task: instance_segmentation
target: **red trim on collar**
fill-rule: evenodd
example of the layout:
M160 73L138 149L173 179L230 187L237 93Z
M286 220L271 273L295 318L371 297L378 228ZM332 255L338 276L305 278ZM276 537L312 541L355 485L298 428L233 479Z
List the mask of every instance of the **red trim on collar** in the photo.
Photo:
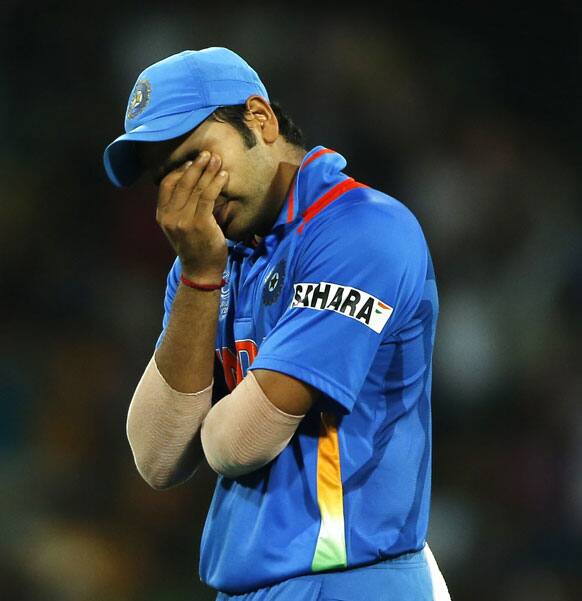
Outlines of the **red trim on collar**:
M311 156L305 161L301 167L304 168L309 164L323 154L332 153L336 152L332 150L327 148L323 148L318 151Z
M309 157L303 164L301 164L292 182L289 194L289 199L287 207L287 217L286 222L287 224L292 222L294 218L295 202L295 190L297 181L300 171L312 162L324 154L335 153L335 151L327 148L322 148Z
M289 199L287 211L287 223L289 223L293 220L294 216L294 205L295 187L297 179L297 173L291 185L289 195Z
M367 188L368 186L359 182L357 182L352 178L347 178L333 187L310 206L303 214L303 220L298 229L298 233L301 234L305 225L326 207L346 192L356 188Z

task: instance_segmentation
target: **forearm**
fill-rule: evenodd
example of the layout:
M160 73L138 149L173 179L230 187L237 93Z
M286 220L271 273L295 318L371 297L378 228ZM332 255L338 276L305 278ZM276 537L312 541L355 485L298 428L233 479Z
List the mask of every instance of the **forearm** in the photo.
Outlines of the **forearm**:
M174 390L187 393L196 392L208 387L212 383L214 363L214 352L220 291L202 291L190 288L180 283L174 301L168 325L163 340L155 354L157 367L165 380Z
M195 290L180 284L173 305L167 329L162 343L148 365L136 389L129 408L127 422L127 435L139 473L153 488L162 489L182 482L195 472L203 456L199 434L200 426L211 405L215 334L219 293Z

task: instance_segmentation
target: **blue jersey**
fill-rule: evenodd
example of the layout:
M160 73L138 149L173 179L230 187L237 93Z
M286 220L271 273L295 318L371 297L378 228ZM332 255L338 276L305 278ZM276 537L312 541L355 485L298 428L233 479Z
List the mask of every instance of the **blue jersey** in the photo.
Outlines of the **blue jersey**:
M231 479L219 476L201 540L200 576L205 583L226 593L243 593L301 575L360 566L423 548L427 531L431 480L431 363L438 309L437 293L432 262L421 227L410 210L394 198L356 182L344 173L345 158L329 149L318 146L305 155L280 214L270 233L257 246L229 243L229 256L220 303L216 342L217 370L215 389L220 392L220 379L231 390L251 368L280 371L321 390L321 397L301 423L287 447L269 464L247 476ZM182 267L177 259L168 277L164 322L166 326Z

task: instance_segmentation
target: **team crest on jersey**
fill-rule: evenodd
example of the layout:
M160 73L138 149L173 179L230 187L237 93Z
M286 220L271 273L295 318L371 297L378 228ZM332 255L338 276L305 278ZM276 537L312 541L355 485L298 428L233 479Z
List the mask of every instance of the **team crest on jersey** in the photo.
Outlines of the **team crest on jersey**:
M385 304L377 298L363 291L350 287L327 282L317 283L298 283L294 285L294 294L291 304L291 308L308 308L318 310L329 310L357 320L379 334L393 312L393 308Z
M286 262L283 258L276 266L273 270L271 270L266 278L263 290L263 303L266 305L270 305L276 302L280 295L285 281L285 274Z
M127 119L133 119L143 112L149 102L151 94L151 83L146 79L137 80L128 104L127 115Z

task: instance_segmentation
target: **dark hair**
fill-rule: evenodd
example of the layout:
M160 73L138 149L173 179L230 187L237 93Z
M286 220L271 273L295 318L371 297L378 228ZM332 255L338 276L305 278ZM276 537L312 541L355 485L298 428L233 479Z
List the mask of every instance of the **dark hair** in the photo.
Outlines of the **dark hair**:
M248 109L245 104L240 105L224 106L217 109L213 114L216 117L229 123L238 130L242 137L245 144L250 149L257 143L250 129L244 120L244 116ZM305 143L303 133L295 124L289 115L285 113L278 103L272 101L270 104L279 123L279 129L281 134L288 143L303 148Z

